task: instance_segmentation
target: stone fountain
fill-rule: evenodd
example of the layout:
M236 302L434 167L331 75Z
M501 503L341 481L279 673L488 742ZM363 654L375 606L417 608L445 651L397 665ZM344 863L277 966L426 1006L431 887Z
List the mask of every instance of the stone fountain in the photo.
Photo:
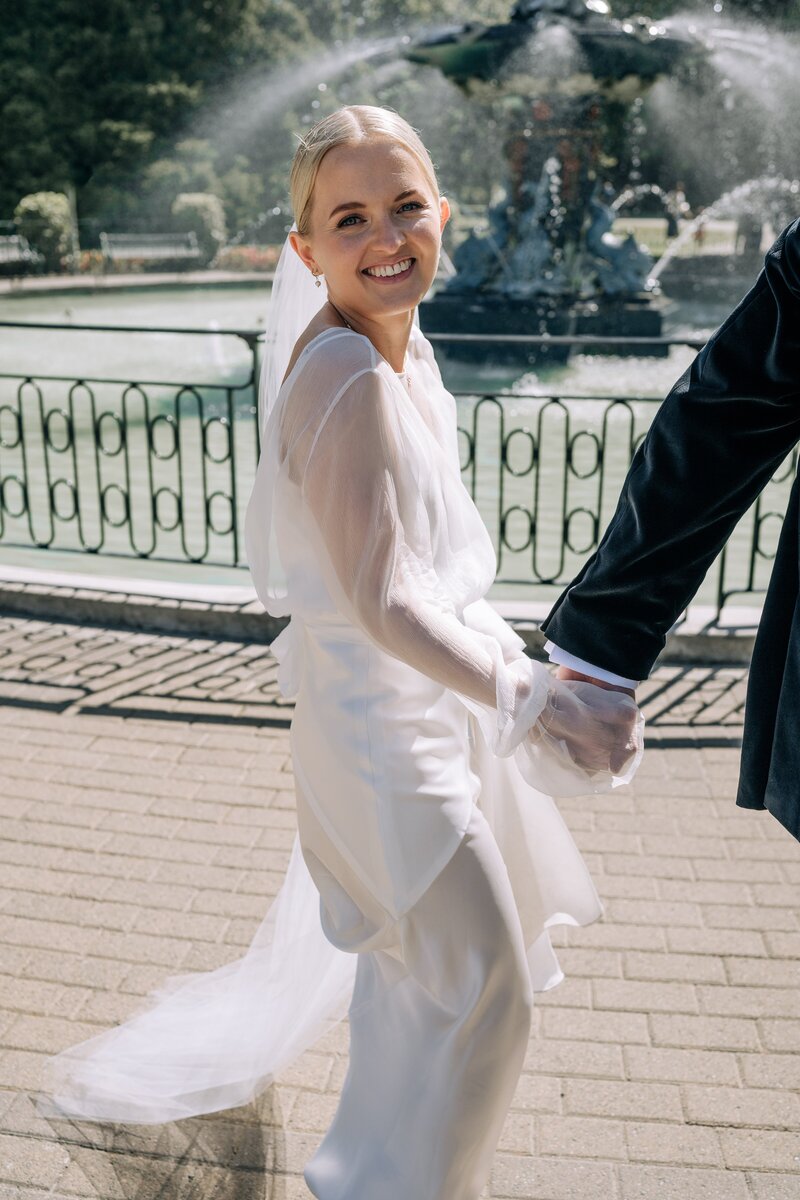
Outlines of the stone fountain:
M420 309L420 320L427 333L578 334L598 337L599 350L604 336L660 337L663 318L656 298L647 288L652 259L633 237L619 238L612 233L614 196L602 179L600 165L606 119L611 105L630 105L659 80L698 52L694 43L644 18L613 20L607 0L518 0L507 23L487 27L476 23L442 29L411 43L403 52L408 60L437 67L470 97L488 104L503 116L507 170L503 198L488 209L485 230L470 234L453 255L456 272ZM497 344L497 358L519 364L567 358L569 347L513 343ZM454 342L446 345L461 357L486 354L486 344ZM637 353L661 353L660 346L637 346Z

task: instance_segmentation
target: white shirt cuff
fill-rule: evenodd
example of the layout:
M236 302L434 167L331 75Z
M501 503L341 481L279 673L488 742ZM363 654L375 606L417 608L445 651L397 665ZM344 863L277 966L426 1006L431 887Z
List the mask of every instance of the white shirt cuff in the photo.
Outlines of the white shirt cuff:
M617 686L635 689L641 681L626 678L594 665L563 650L550 641L546 641L545 647L551 662L586 675Z

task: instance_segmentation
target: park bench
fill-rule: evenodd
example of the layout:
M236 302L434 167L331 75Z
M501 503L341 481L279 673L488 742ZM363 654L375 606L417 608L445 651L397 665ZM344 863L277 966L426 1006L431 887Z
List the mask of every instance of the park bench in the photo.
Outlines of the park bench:
M200 252L195 231L185 233L143 234L118 234L100 233L100 242L104 262L112 262L128 260L186 260L199 259Z
M44 261L42 255L31 247L26 238L21 235L0 235L0 267L8 267L23 266L27 268L40 266Z

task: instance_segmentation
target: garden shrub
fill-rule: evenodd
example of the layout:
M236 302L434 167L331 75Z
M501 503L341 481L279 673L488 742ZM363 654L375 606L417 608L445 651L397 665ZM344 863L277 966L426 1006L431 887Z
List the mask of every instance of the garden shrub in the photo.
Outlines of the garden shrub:
M179 193L172 204L173 227L180 232L195 231L201 254L201 261L205 264L210 263L217 253L224 245L227 239L227 231L224 210L221 200L213 193Z
M44 269L55 273L68 267L72 246L71 236L72 220L68 198L64 193L52 192L38 192L25 195L16 206L13 216L18 233L25 237L33 248L39 251L44 258Z

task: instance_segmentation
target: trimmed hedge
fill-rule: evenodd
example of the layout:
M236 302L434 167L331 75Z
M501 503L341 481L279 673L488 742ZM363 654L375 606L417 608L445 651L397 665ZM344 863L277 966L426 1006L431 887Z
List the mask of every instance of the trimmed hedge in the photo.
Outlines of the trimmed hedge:
M72 247L72 219L68 197L64 193L52 192L38 192L24 196L17 205L13 215L17 230L37 250L43 255L45 271L58 272L68 266Z
M174 229L181 232L195 231L203 262L208 265L227 241L227 230L224 209L220 198L210 193L181 193L176 196L171 208Z

